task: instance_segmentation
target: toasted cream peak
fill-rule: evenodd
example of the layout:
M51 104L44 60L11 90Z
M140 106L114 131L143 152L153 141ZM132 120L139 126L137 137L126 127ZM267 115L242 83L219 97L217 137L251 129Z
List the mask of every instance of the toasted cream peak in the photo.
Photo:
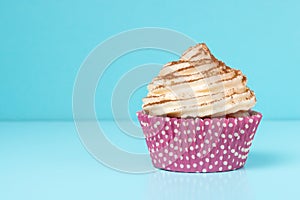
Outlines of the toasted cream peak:
M205 59L215 59L208 48L205 43L201 43L187 49L182 55L180 59L181 60L191 61L195 61Z

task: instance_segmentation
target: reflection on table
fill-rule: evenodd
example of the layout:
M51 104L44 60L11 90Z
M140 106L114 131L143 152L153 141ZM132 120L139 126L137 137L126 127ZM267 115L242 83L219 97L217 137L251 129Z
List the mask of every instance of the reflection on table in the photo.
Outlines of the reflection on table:
M249 187L246 170L244 169L240 169L235 171L220 173L209 173L205 174L197 173L183 173L171 172L159 170L155 173L151 174L149 181L149 186L147 192L148 199L154 199L158 200L167 199L177 200L190 199L203 199L207 200L218 199L216 200L225 199L238 199L249 200L254 198Z

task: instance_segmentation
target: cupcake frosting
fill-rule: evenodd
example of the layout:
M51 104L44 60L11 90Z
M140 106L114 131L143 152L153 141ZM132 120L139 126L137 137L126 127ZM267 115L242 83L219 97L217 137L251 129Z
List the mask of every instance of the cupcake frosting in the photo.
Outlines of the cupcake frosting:
M143 110L151 115L160 116L180 117L184 118L189 117L215 117L227 115L243 111L248 111L256 104L255 93L246 86L246 78L241 71L228 67L223 62L216 59L204 43L191 47L186 50L178 61L170 62L163 66L157 77L156 76L148 86L148 95L143 100Z

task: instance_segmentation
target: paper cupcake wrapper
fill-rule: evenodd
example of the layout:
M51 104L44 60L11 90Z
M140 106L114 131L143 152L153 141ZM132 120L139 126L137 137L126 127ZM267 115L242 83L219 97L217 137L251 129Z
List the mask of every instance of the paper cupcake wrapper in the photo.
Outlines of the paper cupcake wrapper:
M157 168L173 171L182 172L220 172L238 169L244 166L256 131L262 116L259 112L252 111L250 117L228 118L176 118L152 116L148 115L142 111L138 111L137 115L144 133L146 141L153 165Z

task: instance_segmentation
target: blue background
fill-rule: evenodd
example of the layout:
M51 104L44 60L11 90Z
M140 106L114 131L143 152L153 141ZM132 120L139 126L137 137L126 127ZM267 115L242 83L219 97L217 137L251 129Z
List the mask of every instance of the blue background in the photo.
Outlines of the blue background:
M181 199L292 199L300 196L299 185L300 173L299 143L300 121L299 67L300 31L300 1L292 0L207 1L172 1L156 0L148 1L134 0L122 1L108 0L104 1L38 0L1 0L0 5L0 199ZM197 174L172 173L159 170L155 173L135 175L116 171L101 164L88 153L82 144L73 121L61 122L65 120L72 120L72 92L77 73L83 61L96 45L110 37L123 31L144 27L160 27L172 29L183 33L199 42L205 42L216 56L230 66L241 69L248 78L248 84L256 93L258 101L255 109L261 111L264 117L255 137L246 165L243 169L226 173ZM96 109L99 119L112 119L111 106L112 91L122 76L131 69L146 63L165 63L171 60L178 59L176 55L156 50L142 50L125 55L114 62L104 75L96 92ZM140 153L148 151L143 138L138 139L130 137L122 132L112 120L103 122L103 128L112 143L127 151ZM146 90L143 86L133 94L129 100L129 112L133 118L135 111L140 109L142 96L146 95Z
M256 93L258 101L256 109L263 113L265 119L300 119L299 88L299 78L298 80L300 58L299 53L300 46L299 1L197 1L166 1L162 0L144 1L72 1L68 0L56 1L12 1L0 1L0 120L72 120L72 91L77 72L84 59L95 46L109 37L120 32L135 28L146 27L161 27L173 29L183 33L199 42L206 42L214 54L230 66L241 69L248 77L248 84ZM119 73L107 74L106 88L98 101L97 111L101 113L100 118L112 119L110 104L111 91L122 74L140 64L152 62L165 63L177 57L161 51L134 52L126 58L120 58L114 65L115 69L120 69ZM131 114L140 109L141 104L140 99L146 92L144 87L140 92L136 92L135 105L130 107Z

